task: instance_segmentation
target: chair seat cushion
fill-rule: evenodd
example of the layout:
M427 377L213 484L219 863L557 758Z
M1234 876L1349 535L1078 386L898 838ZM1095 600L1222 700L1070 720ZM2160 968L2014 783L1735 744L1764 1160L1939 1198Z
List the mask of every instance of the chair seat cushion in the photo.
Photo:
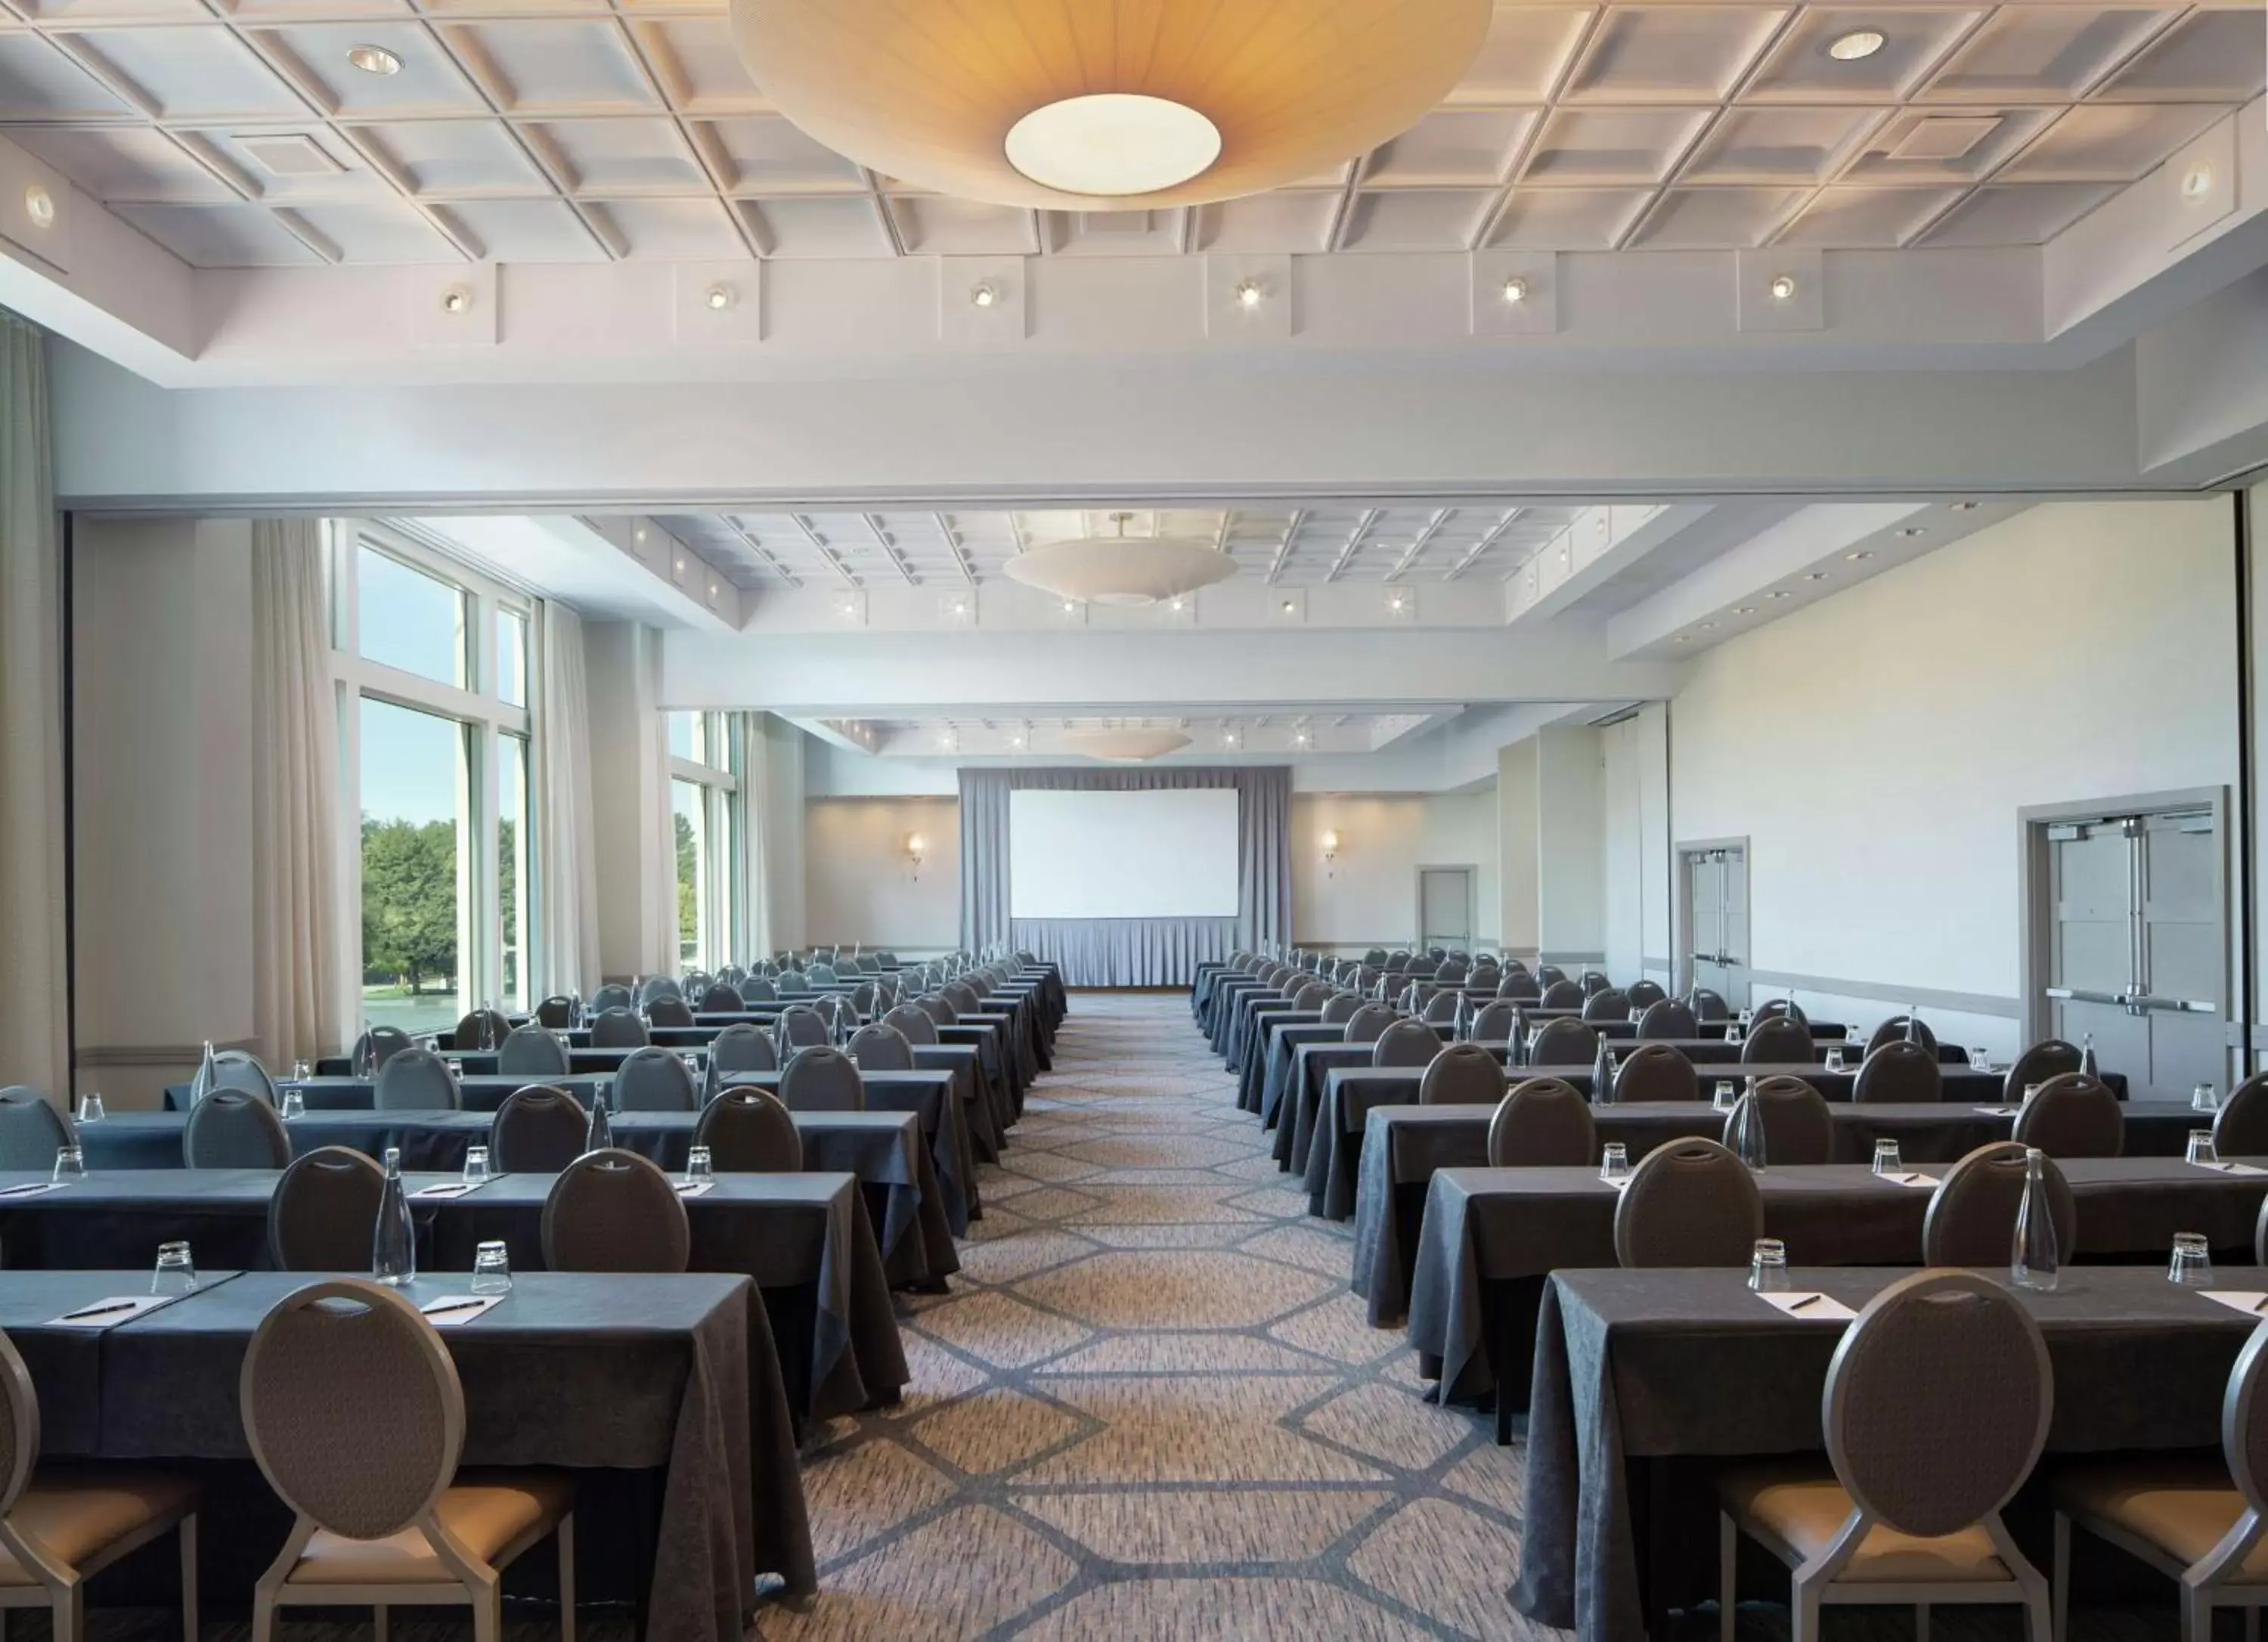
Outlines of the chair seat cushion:
M1754 1525L1776 1537L1803 1560L1816 1556L1830 1545L1856 1507L1831 1471L1771 1468L1733 1470L1719 1481L1720 1499L1736 1521ZM2013 1577L1980 1525L1940 1537L1918 1538L1879 1523L1871 1528L1836 1579L1840 1582L1866 1583L2007 1582Z
M442 1495L435 1506L438 1519L475 1557L490 1563L512 1543L549 1528L572 1509L572 1485L563 1474L533 1471L464 1472ZM287 1579L290 1585L453 1584L459 1578L414 1526L379 1540L356 1540L318 1528Z
M2205 1557L2242 1515L2246 1502L2218 1461L2143 1461L2074 1468L2057 1476L2052 1491L2056 1506L2068 1514L2108 1524L2157 1547L2179 1564L2193 1565ZM2254 1584L2268 1581L2268 1536L2250 1551L2228 1583Z
M146 1527L195 1510L196 1486L188 1479L159 1474L88 1474L59 1471L34 1476L9 1515L9 1522L64 1564L78 1568L111 1546ZM11 1552L0 1547L0 1586L22 1587L39 1582Z

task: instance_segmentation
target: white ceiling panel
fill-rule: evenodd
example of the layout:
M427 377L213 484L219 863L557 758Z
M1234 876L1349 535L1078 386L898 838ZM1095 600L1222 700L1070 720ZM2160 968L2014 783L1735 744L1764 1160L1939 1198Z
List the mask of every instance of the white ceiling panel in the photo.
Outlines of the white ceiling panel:
M431 33L418 23L360 24L291 25L253 33L249 40L269 58L313 88L325 112L358 119L483 114L488 105ZM401 66L396 73L377 74L357 69L349 60L349 52L365 44L390 52Z
M863 186L858 166L811 139L781 116L762 115L702 122L692 127L696 140L708 144L723 163L718 166L727 188L734 192L761 195L779 192L859 192Z
M1849 186L1828 188L1813 197L1797 216L1774 236L1777 244L1830 248L1889 248L1902 246L1962 196L1956 188Z
M1476 243L1497 200L1492 190L1437 188L1368 192L1357 195L1342 242L1344 248L1368 250L1462 250Z
M626 199L594 202L587 208L594 217L610 221L627 244L630 256L640 260L681 261L726 260L747 255L747 247L735 229L727 205L713 197Z
M72 128L26 126L8 130L7 137L51 166L91 195L112 202L230 202L238 197L163 131L135 127Z
M621 27L611 21L516 20L446 26L442 34L475 71L501 106L514 112L625 112L656 108L661 105L652 85Z
M1742 93L1748 100L1891 102L1909 97L1923 77L1985 15L1985 8L1901 4L1893 9L1807 8L1778 40ZM1884 44L1869 56L1840 61L1829 49L1836 40L1861 30L1882 33Z
M1541 103L1546 99L1566 71L1594 13L1589 6L1504 4L1497 7L1482 48L1449 99L1453 102Z
M201 0L11 0L16 8L34 19L46 22L163 21L194 20L205 14Z
M1550 185L1653 184L1664 180L1711 118L1706 110L1666 107L1638 109L1563 109L1552 114L1539 136L1522 177L1528 183Z
M219 158L223 164L245 180L255 197L269 202L287 203L311 199L397 199L390 184L362 158L341 134L317 123L254 128L220 127L184 131L182 139Z
M1867 139L1844 173L1844 181L1923 185L1972 182L1990 174L2055 120L2058 110L2043 107L1985 108L1907 109L1895 115Z
M2219 108L2198 104L2156 105L2103 104L2072 108L2003 169L1996 180L2135 180L2221 117Z
M1960 48L1924 92L1925 98L1997 101L2068 101L2080 96L2146 41L2176 14L2164 8L2014 4L1999 7Z
M831 258L884 257L892 254L892 242L880 220L880 203L859 195L765 198L743 206L762 226L762 238L773 256Z
M1337 194L1281 190L1199 208L1197 239L1203 249L1223 252L1309 253L1324 251L1331 221L1340 202Z
M896 198L887 202L908 251L924 254L954 255L1018 255L1035 251L1030 212L1012 208L932 195Z
M168 119L303 115L308 111L300 98L235 33L209 27L108 29L63 37L81 58L134 90L159 115Z
M210 268L280 267L320 264L323 260L290 232L276 212L256 205L205 206L148 204L118 206L119 216L191 265Z
M1684 183L1820 183L1834 174L1862 137L1880 123L1884 112L1866 107L1765 107L1731 109L1710 129L1680 177Z
M1521 108L1441 110L1425 117L1406 133L1378 149L1364 169L1365 186L1494 185L1502 182L1535 123L1538 111Z
M556 200L536 199L456 200L437 209L460 224L478 242L488 258L499 261L578 262L608 261L607 251L582 225L571 207Z
M635 37L674 107L694 114L762 109L768 105L733 45L727 20L721 16L668 18L634 26Z
M1933 246L2028 244L2043 242L2102 202L2117 189L2113 183L2052 183L2018 187L1987 186L1974 192L1925 237L1923 243Z
M2102 90L2104 96L2115 99L2197 99L2225 103L2246 101L2260 93L2268 79L2268 13L2256 4L2231 8L2198 10L2156 38L2136 59L2114 75Z
M504 122L492 120L441 120L352 128L353 136L403 173L419 196L534 196L549 194L543 173Z
M1795 188L1674 188L1663 195L1636 236L1636 244L1660 248L1734 246L1746 247L1762 244L1805 198L1805 191Z
M106 118L130 114L129 107L46 38L29 33L0 33L0 105L10 120Z
M295 215L338 250L343 260L364 264L409 264L442 262L459 259L446 238L416 209L390 198L368 203L307 202L295 207Z
M1565 93L1570 99L1589 102L1713 101L1727 95L1789 15L1787 9L1702 5L1610 7L1576 68Z
M659 119L563 120L541 121L524 128L543 153L556 157L573 190L590 195L643 192L684 194L707 191L704 173L678 127L670 120Z
M1607 248L1617 243L1652 197L1641 189L1514 189L1504 207L1489 242L1498 247L1577 250Z

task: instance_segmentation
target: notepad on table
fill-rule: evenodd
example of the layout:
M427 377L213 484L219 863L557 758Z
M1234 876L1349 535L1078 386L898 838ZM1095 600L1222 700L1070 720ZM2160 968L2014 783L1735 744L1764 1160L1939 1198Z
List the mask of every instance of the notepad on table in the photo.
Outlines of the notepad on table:
M1856 1312L1839 1301L1814 1290L1762 1292L1758 1297L1789 1315L1805 1320L1847 1321L1855 1317Z

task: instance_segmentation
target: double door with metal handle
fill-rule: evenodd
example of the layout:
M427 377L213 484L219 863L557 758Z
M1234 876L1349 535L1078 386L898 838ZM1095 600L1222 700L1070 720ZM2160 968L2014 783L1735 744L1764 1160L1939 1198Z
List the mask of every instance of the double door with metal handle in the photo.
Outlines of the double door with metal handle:
M1747 1004L1748 901L1745 851L1738 848L1708 848L1685 851L1689 948L1687 955L1690 985L1716 990L1735 1009Z

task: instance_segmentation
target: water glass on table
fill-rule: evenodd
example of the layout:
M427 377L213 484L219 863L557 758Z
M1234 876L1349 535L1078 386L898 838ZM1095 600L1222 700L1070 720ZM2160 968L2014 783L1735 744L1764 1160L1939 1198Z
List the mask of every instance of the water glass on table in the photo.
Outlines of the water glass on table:
M52 1175L53 1182L59 1186L85 1181L86 1174L83 1148L77 1145L68 1145L57 1148Z
M484 1185L490 1178L490 1148L483 1144L468 1146L461 1174L463 1183L469 1187Z
M508 1293L512 1287L512 1278L506 1243L501 1241L485 1241L477 1244L470 1288L477 1295Z
M1714 1110L1729 1112L1735 1103L1735 1086L1732 1079L1721 1079L1715 1081L1712 1104Z
M2176 1286L2209 1287L2213 1282L2212 1266L2208 1240L2203 1233L2176 1233L2174 1238L2167 1279Z
M1786 1292L1788 1285L1786 1248L1783 1240L1765 1238L1756 1240L1753 1246L1751 1269L1748 1286L1759 1293Z
M689 1147L683 1183L689 1187L713 1181L714 1174L711 1148L703 1144Z
M1874 1174L1897 1174L1904 1172L1899 1144L1896 1139L1890 1138L1878 1138L1874 1143L1871 1167Z
M103 1121L106 1116L103 1096L98 1092L91 1092L81 1098L76 1121L82 1125Z
M2189 1164L2216 1167L2220 1162L2213 1132L2210 1130L2194 1130L2188 1132L2184 1157Z
M306 1110L304 1092L297 1088L288 1088L283 1093L281 1116L284 1121L289 1122L304 1116Z
M307 1060L302 1059L294 1061L291 1077L292 1082L304 1084L313 1076L313 1064Z
M195 1292L198 1285L190 1245L185 1241L170 1241L160 1244L158 1249L151 1291L153 1295L180 1295Z
M1971 1070L1978 1071L1990 1071L1990 1051L1985 1046L1970 1046L1967 1051L1968 1063Z
M2216 1086L2210 1082L2200 1082L2193 1086L2190 1105L2193 1111L2209 1114L2218 1112L2220 1105Z
M1832 1044L1825 1050L1824 1069L1831 1072L1840 1072L1845 1069L1845 1061L1843 1045Z

